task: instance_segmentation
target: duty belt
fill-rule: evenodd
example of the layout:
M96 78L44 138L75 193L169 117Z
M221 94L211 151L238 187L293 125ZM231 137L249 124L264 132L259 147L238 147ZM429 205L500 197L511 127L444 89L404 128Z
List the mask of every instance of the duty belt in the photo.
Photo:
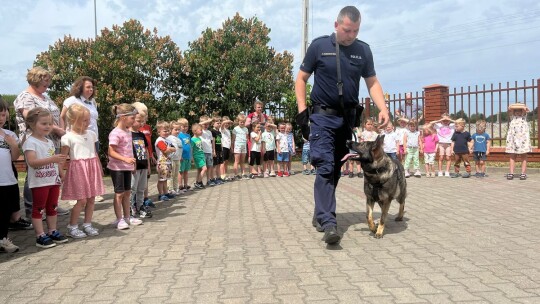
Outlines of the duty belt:
M330 115L334 116L343 117L343 114L341 110L336 109L323 105L314 105L313 108L313 114L317 114Z

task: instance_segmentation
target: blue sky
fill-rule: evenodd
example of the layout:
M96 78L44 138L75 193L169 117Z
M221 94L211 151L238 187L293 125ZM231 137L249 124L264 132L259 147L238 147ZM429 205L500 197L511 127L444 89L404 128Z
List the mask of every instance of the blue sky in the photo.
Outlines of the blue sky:
M362 22L358 38L370 44L374 54L376 71L385 91L392 94L421 91L423 86L438 83L454 87L536 79L540 77L540 2L533 0L512 1L508 0L491 1L487 0L467 1L461 0L403 1L366 1L360 2L311 0L309 39L332 33L337 12L345 5L357 5L362 14ZM301 62L300 50L302 13L302 0L206 0L97 0L97 30L134 18L150 29L156 27L160 35L170 35L182 50L186 49L189 42L198 38L205 28L219 28L223 21L238 12L245 18L256 16L270 28L270 45L280 52L287 50L294 54L294 75ZM17 94L27 86L25 76L37 54L47 50L50 45L67 35L79 38L94 37L94 0L3 0L0 9L1 42L0 49L0 94ZM361 97L367 96L363 83Z

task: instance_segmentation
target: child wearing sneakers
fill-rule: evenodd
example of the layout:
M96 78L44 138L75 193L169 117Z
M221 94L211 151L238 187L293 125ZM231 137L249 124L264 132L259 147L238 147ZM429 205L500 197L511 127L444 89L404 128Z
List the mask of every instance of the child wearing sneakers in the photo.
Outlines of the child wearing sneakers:
M215 142L212 133L209 129L210 124L212 124L213 120L207 116L204 115L200 117L200 121L199 123L202 127L202 134L200 138L202 142L202 146L204 153L205 157L205 161L207 169L206 173L207 181L207 186L214 186L216 185L213 180L214 176L213 162L213 158L215 149Z
M439 171L437 176L441 177L443 176L443 171L442 172L443 164L443 160L446 160L446 171L444 172L444 176L450 177L450 172L449 174L452 151L451 146L452 141L451 139L453 134L455 130L455 125L453 120L451 120L448 114L444 113L440 119L435 121L430 122L429 125L433 126L437 133L439 141L438 150L439 154L438 167Z
M145 119L142 123L142 125L139 129L145 136L146 140L148 144L148 155L151 165L156 164L156 161L153 149L152 140L151 135L152 137L152 127L147 124L148 116L148 109L144 103L138 102L134 102L132 105L134 106L138 113L143 115ZM148 190L149 184L147 183L144 192L144 206L151 207L155 208L155 204L152 201L148 196ZM147 181L150 179L151 171L150 166L147 171Z
M277 176L281 177L286 176L290 176L287 165L289 161L290 154L289 153L289 145L287 140L286 127L285 123L280 123L278 126L279 133L276 136L276 140L278 168Z
M133 153L136 159L135 170L132 175L131 188L131 199L130 197L131 204L132 216L139 218L149 218L153 216L149 206L144 204L144 195L148 182L148 170L151 168L150 159L148 152L148 148L150 145L147 141L146 135L140 130L146 120L146 114L142 113L136 114L134 122L130 129L132 136Z
M172 173L172 169L171 154L175 152L176 150L173 145L168 139L170 132L170 127L169 122L161 121L157 123L156 127L159 136L155 143L155 147L157 158L157 168L158 178L157 187L159 195L159 199L162 201L167 201L176 196L172 193L168 193L168 189L167 182L171 177Z
M169 187L169 193L176 195L180 194L178 183L179 177L179 173L183 150L183 146L181 141L178 136L179 136L181 129L181 125L176 121L172 121L174 122L170 122L171 134L167 138L172 144L176 151L170 154L172 169L171 168L172 183Z
M203 150L201 137L203 132L203 129L201 125L195 122L192 127L193 137L191 140L191 148L193 152L193 157L195 166L197 169L197 174L196 181L194 185L194 189L204 189L205 187L202 181L203 177L205 174L207 169L205 159L204 150Z
M405 177L409 177L412 175L409 171L410 166L412 161L413 164L414 176L420 178L421 174L419 168L419 137L420 135L417 129L417 125L415 119L408 121L407 125L408 129L406 131L403 136L403 143L405 148L404 153L406 155L404 168L405 170Z
M237 126L233 129L232 134L232 147L234 154L234 167L233 167L236 180L237 179L248 179L248 177L245 173L244 168L244 160L246 156L247 150L247 143L249 135L249 131L245 126L245 122L246 118L244 114L239 114L236 119ZM241 167L239 172L238 167Z
M113 203L114 210L116 217L115 226L120 230L129 229L131 225L135 226L143 224L141 220L130 216L131 208L130 200L131 198L131 183L132 173L135 169L136 160L133 153L132 133L129 129L134 124L137 111L133 105L124 103L112 106L112 113L115 118L115 127L110 133L108 137L109 141L108 156L109 161L107 167L109 169L115 193Z
M219 185L223 184L225 182L221 176L221 171L223 162L222 135L220 130L221 126L221 117L215 116L213 119L213 124L211 130L212 136L214 140L214 153L213 158L214 172L213 176L214 176L213 180L214 184Z
M192 157L191 148L191 138L188 132L189 123L186 118L181 118L177 120L180 125L181 129L178 137L182 143L182 158L180 167L179 172L179 183L180 187L179 190L183 193L189 190L192 190L188 182L188 174L191 167L191 161Z
M90 111L84 106L79 103L75 103L67 108L66 115L66 120L70 129L61 139L61 153L65 155L69 155L70 161L63 183L62 192L62 200L76 200L76 204L72 207L68 229L68 236L75 238L83 238L87 236L96 236L100 233L91 225L94 210L95 196L104 194L104 187L102 177L102 169L96 149L95 143L98 139L97 134L88 129L90 118ZM84 210L84 220L81 231L78 225L78 219L83 208Z
M475 171L476 169L475 177L481 178L486 176L485 172L486 168L486 159L490 152L491 143L491 139L488 133L485 132L486 126L486 122L483 120L478 120L476 123L476 132L472 135L473 145L473 158L475 162Z
M274 165L276 144L275 141L274 128L277 127L268 120L265 124L265 130L262 134L262 145L261 150L263 154L263 165L264 177L275 177L275 170Z
M229 129L233 121L230 120L228 116L223 116L222 119L221 126L219 130L221 134L222 155L223 161L220 167L220 176L223 181L231 181L232 177L227 177L228 171L228 167L229 161L231 154L231 133Z
M433 126L429 124L425 124L423 127L422 132L420 143L420 153L424 153L424 160L426 172L426 177L431 178L435 177L436 175L434 168L435 155L436 153L439 140L435 130L434 130Z
M296 146L294 138L292 123L286 123L286 131L287 139L289 154L289 159L287 163L287 172L289 172L289 174L294 175L294 172L291 167L292 163L292 157L296 155Z
M6 122L9 116L9 107L7 103L0 98L0 167L3 168L0 172L0 194L1 192L4 200L0 204L0 253L10 253L19 251L19 247L13 244L8 237L8 232L10 224L10 219L13 213L18 212L20 208L20 197L17 177L15 175L15 171L7 168L12 168L12 161L17 160L20 154L19 141L15 133L9 130L2 128Z
M253 178L257 176L262 177L261 160L261 141L262 133L260 128L260 124L258 121L251 124L252 132L250 133L251 143L250 159L249 163L250 167L250 173L249 178L253 179Z
M312 174L316 174L313 165L311 165L310 150L310 141L302 137L304 144L303 142L302 154L303 174L306 175Z
M465 131L465 120L461 118L455 121L455 131L451 139L452 140L451 147L454 157L455 161L454 165L455 173L450 176L455 178L460 176L460 163L463 162L465 167L466 171L461 177L466 178L470 177L471 168L469 161L469 155L472 151L472 140L471 136L469 132Z
M46 137L51 131L50 127L53 122L52 114L47 109L40 107L35 107L27 113L25 122L28 129L32 132L30 136L26 138L22 146L28 167L27 178L33 196L32 217L32 222L36 235L36 247L49 248L56 246L57 243L64 243L69 240L57 230L57 214L58 198L60 191L61 179L63 172L59 170L59 166L65 165L66 156L62 154L55 154L55 147L52 141ZM42 221L43 212L47 215L46 220L49 232L45 234Z

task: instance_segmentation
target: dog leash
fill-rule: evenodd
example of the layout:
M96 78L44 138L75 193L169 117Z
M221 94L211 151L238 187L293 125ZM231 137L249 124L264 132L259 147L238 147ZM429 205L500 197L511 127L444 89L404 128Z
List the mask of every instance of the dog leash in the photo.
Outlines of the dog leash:
M339 44L337 40L337 34L336 32L335 39L336 53L337 75L337 85L339 97L339 105L342 112L343 118L346 125L349 131L352 135L354 137L354 141L358 142L358 139L349 121L348 115L345 111L345 109L343 99L343 84L341 76L340 52L340 49Z

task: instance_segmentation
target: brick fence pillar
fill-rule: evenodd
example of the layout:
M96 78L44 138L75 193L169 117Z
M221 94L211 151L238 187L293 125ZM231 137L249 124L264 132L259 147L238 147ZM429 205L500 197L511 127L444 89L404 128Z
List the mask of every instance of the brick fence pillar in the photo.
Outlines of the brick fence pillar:
M438 84L435 84L424 87L424 114L425 122L429 122L440 119L441 115L449 112L449 90L448 86Z

